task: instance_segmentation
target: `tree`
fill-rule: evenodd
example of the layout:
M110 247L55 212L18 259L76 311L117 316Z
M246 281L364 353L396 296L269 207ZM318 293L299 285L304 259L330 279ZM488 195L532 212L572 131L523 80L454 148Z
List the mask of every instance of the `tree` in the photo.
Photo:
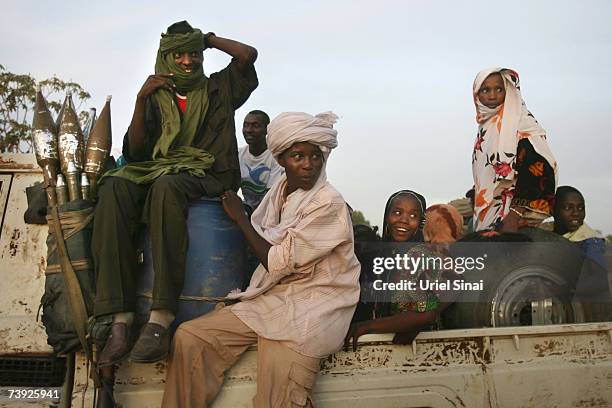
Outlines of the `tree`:
M15 74L8 71L0 63L0 152L25 153L33 153L33 147L31 137L32 130L31 125L36 92L36 81L30 74ZM72 94L77 111L90 98L90 94L83 89L79 84L63 80L54 75L53 77L38 82L51 112L57 114L61 107L64 96L69 90ZM78 116L82 124L86 121L89 115L88 111L81 111Z
M371 226L370 222L366 219L362 212L358 210L354 210L351 216L353 225L365 225L370 227Z

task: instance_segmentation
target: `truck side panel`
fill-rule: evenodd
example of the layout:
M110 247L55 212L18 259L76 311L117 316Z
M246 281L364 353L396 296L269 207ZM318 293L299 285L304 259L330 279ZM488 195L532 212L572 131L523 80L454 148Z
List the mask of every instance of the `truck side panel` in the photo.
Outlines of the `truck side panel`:
M41 323L36 321L40 298L44 291L44 280L47 226L26 225L22 216L27 208L26 188L41 180L42 174L35 162L29 155L3 155L0 170L2 185L1 200L7 194L0 237L0 285L2 293L0 297L0 354L31 353L46 353L52 351L46 341L46 334ZM12 161L11 156L19 159ZM8 171L10 163L12 171Z
M314 393L316 407L362 408L369 407L575 407L588 406L603 407L612 406L612 322L591 324L457 330L421 333L413 345L396 345L391 343L391 335L365 335L357 352L338 352L323 362ZM143 365L126 363L121 366L117 374L116 396L124 406L159 407L163 392L166 364ZM256 347L248 350L235 366L228 372L225 384L214 405L217 408L249 407L256 391L257 369ZM81 363L78 371L76 392L82 392L85 384L85 364Z

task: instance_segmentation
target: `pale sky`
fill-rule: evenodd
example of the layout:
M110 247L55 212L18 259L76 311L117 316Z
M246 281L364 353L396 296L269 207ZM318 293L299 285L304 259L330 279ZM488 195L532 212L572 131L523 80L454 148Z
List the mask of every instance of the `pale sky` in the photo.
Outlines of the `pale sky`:
M583 192L587 201L587 223L605 233L612 234L612 220L607 209L612 196L610 122L612 115L612 2L608 1L343 1L180 1L45 2L27 0L2 2L0 63L13 73L29 73L39 80L57 74L60 78L77 82L93 95L89 105L101 109L106 95L112 94L113 148L120 149L122 137L130 121L137 92L153 68L160 33L173 22L186 19L195 27L252 45L260 52L256 64L260 85L236 115L239 145L244 145L240 129L245 114L252 109L263 109L272 117L283 111L319 112L331 110L338 114L339 147L329 156L328 177L354 209L362 210L370 221L380 226L385 200L395 190L410 188L423 194L430 205L461 197L472 186L471 153L477 128L471 94L472 81L479 70L492 66L513 67L520 75L525 103L548 133L549 144L560 166L560 185L573 185ZM218 50L205 51L205 70L208 75L224 67L230 58Z

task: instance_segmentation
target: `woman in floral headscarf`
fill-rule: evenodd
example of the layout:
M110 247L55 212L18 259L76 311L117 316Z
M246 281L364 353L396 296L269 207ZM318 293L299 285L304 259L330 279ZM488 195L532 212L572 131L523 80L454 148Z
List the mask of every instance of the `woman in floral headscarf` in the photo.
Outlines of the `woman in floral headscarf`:
M516 232L520 227L536 225L552 214L557 173L557 163L546 141L546 132L527 109L520 92L519 76L514 70L501 68L491 68L479 72L473 84L473 97L477 113L476 118L479 127L472 157L472 164L475 192L474 215L474 230L479 231L491 229L497 229L502 232Z

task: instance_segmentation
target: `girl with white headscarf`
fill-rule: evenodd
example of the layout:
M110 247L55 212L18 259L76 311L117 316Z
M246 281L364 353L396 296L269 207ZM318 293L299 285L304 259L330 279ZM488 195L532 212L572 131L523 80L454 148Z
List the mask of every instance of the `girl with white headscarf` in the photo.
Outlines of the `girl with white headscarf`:
M268 125L267 145L274 157L285 170L285 174L272 187L249 220L237 195L230 190L222 195L223 206L229 217L235 221L262 262L254 273L249 286L244 292L234 291L227 298L241 301L180 326L175 335L163 406L206 406L213 401L223 382L223 374L251 344L258 344L258 389L253 402L255 407L311 406L311 393L321 360L341 347L359 297L359 282L360 266L354 253L352 225L347 205L342 197L326 179L325 166L332 149L337 146L337 132L332 128L338 116L328 112L314 116L299 112L282 113Z
M477 114L476 119L479 126L472 157L472 164L475 193L473 222L475 231L497 228L505 232L515 232L519 227L535 225L552 214L558 169L557 163L547 143L545 131L527 109L520 92L519 76L514 70L501 68L490 68L479 72L473 84L473 96Z

